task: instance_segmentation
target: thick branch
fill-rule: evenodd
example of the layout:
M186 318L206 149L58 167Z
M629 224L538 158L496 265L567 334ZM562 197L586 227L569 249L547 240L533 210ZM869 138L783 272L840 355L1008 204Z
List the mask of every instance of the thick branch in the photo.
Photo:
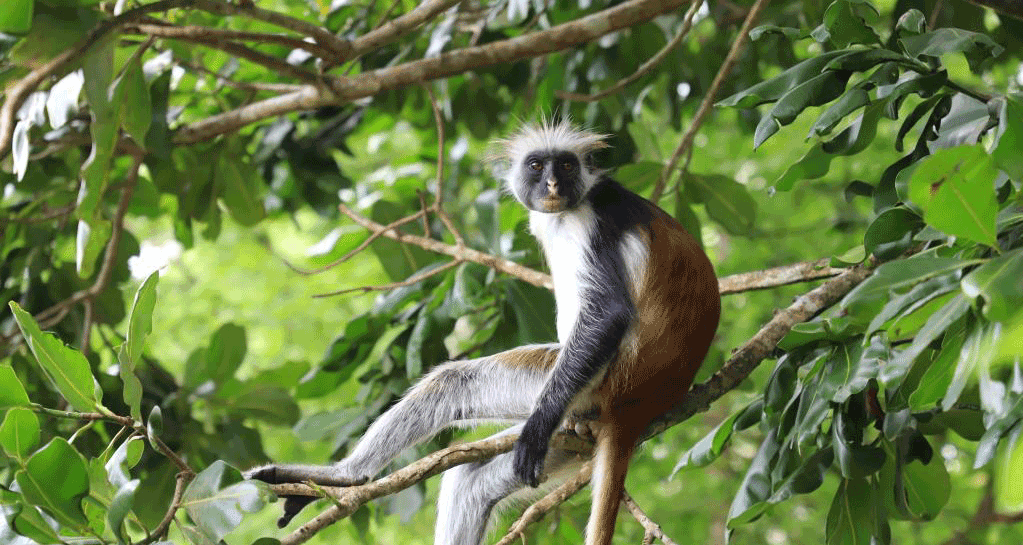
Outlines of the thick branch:
M738 385L765 359L793 325L807 320L833 305L869 275L873 268L860 266L848 270L797 299L793 304L781 311L746 343L735 351L722 368L706 382L695 386L673 409L652 424L647 431L647 437L655 435L701 411L707 410L710 404ZM353 513L363 503L399 491L456 465L483 460L511 450L517 436L507 435L501 437L450 447L433 453L381 479L364 485L344 488L321 487L338 502L281 541L283 545L293 545L304 542L322 528ZM551 446L585 455L593 450L590 442L575 435L562 431L555 436ZM271 485L272 490L279 495L319 495L319 491L304 484Z
M631 0L600 12L541 31L476 47L469 47L449 52L433 58L423 59L364 73L352 78L340 76L325 76L330 82L329 88L309 86L300 91L257 102L181 127L175 136L175 142L181 144L195 143L235 130L252 122L293 112L340 104L403 86L451 76L473 69L535 57L567 49L587 42L614 31L629 27L675 9L684 4L687 0Z
M824 258L816 261L799 263L744 273L739 273L719 278L719 291L723 295L759 290L836 276L846 269L830 267L830 259Z
M423 2L413 10L401 16L386 22L377 28L353 41L353 57L372 51L397 40L411 32L457 3L460 0L428 0Z

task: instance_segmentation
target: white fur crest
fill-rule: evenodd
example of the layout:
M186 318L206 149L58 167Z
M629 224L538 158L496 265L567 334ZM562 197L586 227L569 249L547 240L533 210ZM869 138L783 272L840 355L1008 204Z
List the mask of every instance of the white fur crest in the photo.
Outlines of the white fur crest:
M583 168L583 182L587 192L596 182L600 173L586 163L585 158L588 154L596 150L608 147L605 135L576 128L567 118L559 121L545 120L535 124L525 124L515 133L503 140L498 141L500 150L495 157L507 160L504 175L507 188L513 195L519 196L515 190L519 174L519 168L528 154L536 152L568 151L578 156Z

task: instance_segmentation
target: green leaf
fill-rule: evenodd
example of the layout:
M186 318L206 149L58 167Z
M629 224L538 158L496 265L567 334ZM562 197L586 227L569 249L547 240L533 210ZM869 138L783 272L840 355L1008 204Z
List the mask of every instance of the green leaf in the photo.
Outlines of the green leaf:
M899 53L885 49L872 48L868 49L853 50L828 63L825 69L832 70L844 70L857 72L861 72L880 64L891 61L899 61L904 62L912 60Z
M242 164L243 159L225 153L220 156L218 163L218 181L222 186L219 194L231 215L235 220L244 226L251 226L257 223L265 217L265 212L263 200L259 194L258 177Z
M42 512L36 506L26 505L13 518L12 525L18 534L40 544L62 544L66 542L58 536L50 524L50 519L44 519ZM16 540L14 545L36 545L32 542L26 543L22 543ZM0 531L0 537L4 536Z
M949 53L964 53L972 71L977 72L985 61L1000 54L1004 48L996 43L987 35L956 28L941 28L934 31L914 36L905 36L900 40L909 55L916 57L923 55L939 57Z
M926 370L919 380L915 389L909 396L909 407L915 411L922 411L932 409L945 397L956 371L961 349L966 337L966 328L959 327L945 335L941 347L934 360L930 362Z
M730 178L718 175L701 175L691 174L686 180L686 192L694 202L703 202L708 215L717 222L729 232L738 235L749 235L752 231L756 218L756 203L746 187Z
M1020 152L1023 148L1023 102L1017 97L1011 96L1006 99L1004 108L1000 111L1000 130L1004 130L998 139L997 144L992 153L993 158L998 167L1018 182L1023 181L1023 156Z
M298 421L300 414L299 408L290 392L280 386L268 384L239 383L237 388L225 387L217 392L217 398L235 414L261 420L268 423L281 426L292 426Z
M781 97L769 113L782 125L787 125L794 121L801 112L808 107L823 105L841 96L845 90L848 79L851 73L847 71L825 71L825 72L795 87Z
M78 532L85 532L88 523L82 508L81 501L89 492L89 479L85 463L80 455L65 439L58 437L53 439L43 448L32 455L27 462L25 468L17 473L16 479L26 500L43 509L62 525Z
M799 63L771 79L760 83L724 99L715 104L720 107L750 108L764 103L776 101L784 95L791 89L808 80L821 74L829 62L849 52L849 50L838 50L826 52Z
M845 117L855 111L869 104L870 100L869 93L859 85L849 90L839 98L839 99L820 115L810 130L810 134L824 135L830 133L833 128Z
M881 259L893 259L907 249L912 240L912 235L924 225L923 221L917 214L905 207L894 207L884 211L875 218L868 227L864 236L864 245L867 251L877 256Z
M778 34L787 38L798 38L802 36L802 32L799 28L783 27L772 25L761 25L750 30L749 35L750 40L755 41L766 35Z
M851 2L843 0L838 0L831 3L824 15L824 25L829 34L830 41L838 47L847 47L852 44L878 44L880 40L877 35L854 10L854 4L861 4L857 2ZM865 5L874 8L869 3Z
M1019 249L996 258L976 269L963 278L961 284L963 293L980 304L979 298L983 298L983 313L992 322L1003 322L1011 316L1023 300L1023 249Z
M244 513L254 513L263 507L265 500L258 486L251 482L243 481L239 472L219 459L197 475L185 490L182 499L182 506L204 536L214 543L218 542L241 522Z
M886 385L890 386L900 381L915 359L919 355L953 323L966 313L969 308L969 301L961 294L955 296L945 305L933 313L916 335L909 347L901 352L883 368L878 380Z
M877 525L874 490L866 479L843 479L835 495L826 519L826 545L872 545L872 536Z
M79 220L76 238L76 270L81 278L90 278L93 274L98 258L105 248L112 232L112 224L108 221L97 219Z
M106 515L107 526L116 536L119 544L123 545L129 541L125 539L127 533L121 529L125 518L131 510L135 499L135 494L140 483L137 478L126 483L119 488L110 505Z
M933 520L949 500L951 491L950 480L943 457L935 454L925 466L919 459L903 466L902 471L904 491L909 512L917 519L926 521Z
M727 527L731 528L754 520L760 516L768 506L767 499L771 496L770 463L778 451L779 447L774 429L768 432L751 462L736 494L730 506L727 518Z
M37 416L27 408L13 408L8 410L0 427L0 446L8 456L23 462L25 457L38 445L40 438L40 428Z
M717 458L727 444L733 432L733 425L735 421L744 411L738 411L718 425L683 454L671 472L672 476L680 470L686 468L704 467Z
M824 151L822 145L818 144L809 149L801 159L788 167L784 173L773 184L775 189L779 191L788 191L792 189L796 181L818 179L827 174L832 160L835 156Z
M88 362L81 353L66 346L52 334L42 332L32 317L13 301L9 303L19 327L42 371L69 403L77 410L83 412L92 412L98 409L102 409L101 400L102 391L94 379Z
M124 73L112 84L118 88L114 93L123 100L119 106L121 124L126 132L140 145L145 145L145 138L152 119L152 108L148 86L145 81L140 60L132 57L124 69Z
M909 197L924 210L924 219L927 223L944 232L991 246L996 246L996 223L998 208L995 193L994 182L997 172L991 159L980 145L973 145L940 150L923 160L913 172L909 184Z
M1023 510L1023 487L1019 486L1023 479L1023 443L1020 439L1021 424L1017 424L1015 431L1012 435L1012 440L1008 441L998 461L994 487L994 495L999 512L1009 512L1014 513Z
M121 346L118 352L119 362L119 375L124 386L123 394L124 400L130 409L130 416L137 421L141 421L141 407L142 385L135 373L135 368L142 354L147 336L152 330L152 314L156 300L156 288L159 278L159 271L154 271L142 284L136 294L129 314L126 340Z
M993 344L995 340L996 328L989 324L982 326L977 324L966 338L959 353L959 357L954 374L947 390L941 402L943 410L950 410L958 400L969 380L973 378L976 369L986 369L993 351Z
M9 0L5 4L4 9L0 11L0 32L11 34L21 34L26 33L30 30L33 16L33 8L34 0Z
M244 328L234 323L226 323L219 328L210 339L210 343L207 349L190 357L186 364L184 386L192 388L211 380L216 384L221 384L233 376L245 357L247 349L246 333Z
M29 406L30 402L24 388L13 369L10 365L0 365L0 410L15 407Z
M955 258L944 258L927 255L918 255L910 258L883 264L872 275L846 296L842 303L843 308L856 301L868 301L888 296L892 292L905 289L930 279L976 264L982 260L967 260Z

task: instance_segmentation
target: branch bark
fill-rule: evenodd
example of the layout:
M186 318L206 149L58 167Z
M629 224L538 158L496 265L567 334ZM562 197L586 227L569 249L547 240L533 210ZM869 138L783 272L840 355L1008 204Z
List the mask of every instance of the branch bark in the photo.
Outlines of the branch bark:
M608 9L541 31L480 46L463 48L434 57L367 72L352 78L341 76L325 76L326 85L318 86L310 85L297 92L260 101L181 127L175 135L175 143L188 144L206 140L237 129L252 122L293 112L341 104L399 87L447 77L478 68L540 56L577 46L609 33L641 23L678 8L689 0L631 0Z
M797 299L792 305L781 311L748 341L736 350L723 367L706 382L695 386L674 408L652 424L645 433L648 438L686 420L698 412L707 410L710 404L738 385L765 359L795 324L808 320L834 304L872 273L872 266L857 266L846 271ZM303 495L318 496L321 489L335 499L335 504L282 540L282 545L295 545L304 542L321 529L349 515L366 502L399 491L456 465L488 459L512 449L517 436L508 435L497 438L449 447L431 454L379 480L352 487L322 487L318 489L302 484L282 484L269 487L279 495ZM586 455L592 453L592 442L562 430L553 439L553 447Z

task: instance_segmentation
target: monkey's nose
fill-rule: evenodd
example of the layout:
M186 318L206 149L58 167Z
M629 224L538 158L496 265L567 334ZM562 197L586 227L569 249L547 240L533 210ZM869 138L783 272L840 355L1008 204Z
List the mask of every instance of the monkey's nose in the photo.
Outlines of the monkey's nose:
M557 191L557 183L555 179L551 178L547 180L547 184L546 184L549 191L552 195L556 195Z

